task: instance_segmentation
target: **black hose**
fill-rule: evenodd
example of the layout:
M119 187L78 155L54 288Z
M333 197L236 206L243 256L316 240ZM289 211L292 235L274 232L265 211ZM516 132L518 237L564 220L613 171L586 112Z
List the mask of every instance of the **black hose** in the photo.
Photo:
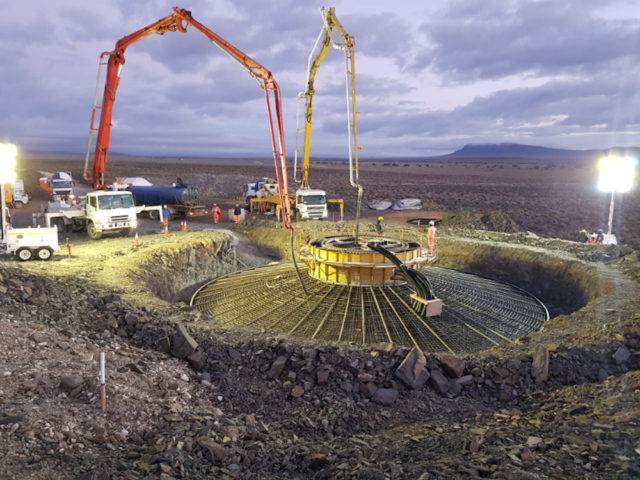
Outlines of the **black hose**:
M408 267L389 250L373 242L371 242L366 245L373 250L381 254L390 260L397 267L393 273L405 280L413 289L417 297L425 301L434 300L436 299L431 283L424 273L415 269ZM426 315L427 304L414 300L412 306L417 313L421 315Z
M292 230L291 241L291 253L296 272L299 279L304 292L305 296L308 296L308 293L300 271L296 261L295 253L294 240L294 233Z

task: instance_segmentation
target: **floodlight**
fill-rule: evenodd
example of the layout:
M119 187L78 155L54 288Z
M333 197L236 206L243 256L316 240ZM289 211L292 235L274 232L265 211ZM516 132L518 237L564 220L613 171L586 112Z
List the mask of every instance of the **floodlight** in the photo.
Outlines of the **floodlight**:
M15 146L11 144L0 144L0 182L11 182L15 180L15 174L12 170L16 165L15 161L15 157L17 153L17 150Z
M13 170L5 169L0 169L0 184L12 182L16 180L16 175L14 171Z
M15 146L11 144L0 144L0 227L3 242L5 242L7 225L6 215L7 215L5 204L5 195L4 182L14 182L17 174L11 169L15 168L15 157L17 153L17 150Z
M606 157L599 162L600 176L598 187L601 191L608 192L626 192L632 189L635 171L636 160L629 157Z

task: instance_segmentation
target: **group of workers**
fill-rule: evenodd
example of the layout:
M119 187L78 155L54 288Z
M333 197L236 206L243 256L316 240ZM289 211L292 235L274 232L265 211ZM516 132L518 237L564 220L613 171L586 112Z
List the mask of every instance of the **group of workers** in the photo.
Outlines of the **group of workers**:
M163 226L168 228L168 223L171 216L170 211L166 205L164 205L162 211L162 216ZM215 224L219 224L221 213L222 213L220 208L215 203L212 208L213 219ZM236 204L234 209L235 223L238 224L241 222L242 210L239 206L239 204Z
M604 233L602 229L597 230L597 234L589 235L587 231L583 229L580 232L576 241L580 243L597 244L602 244L604 240Z
M432 257L435 253L435 238L436 230L434 221L430 221L427 234L428 242L428 254ZM168 227L168 223L170 218L170 212L166 204L164 205L162 211L162 219L164 227ZM221 213L221 209L215 203L212 208L213 219L215 224L219 224ZM242 208L236 203L234 210L234 215L235 223L238 224L241 222L242 212ZM377 220L376 227L378 236L384 236L384 231L383 218L381 215ZM580 231L581 237L584 232L586 237L586 230ZM599 233L603 232L599 229Z

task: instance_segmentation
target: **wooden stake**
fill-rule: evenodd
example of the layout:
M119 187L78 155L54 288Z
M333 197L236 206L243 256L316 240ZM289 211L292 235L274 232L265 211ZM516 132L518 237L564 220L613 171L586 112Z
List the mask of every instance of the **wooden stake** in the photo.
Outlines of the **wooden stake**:
M100 379L101 383L102 401L102 412L105 413L106 411L106 395L105 372L105 353L101 351L100 356Z

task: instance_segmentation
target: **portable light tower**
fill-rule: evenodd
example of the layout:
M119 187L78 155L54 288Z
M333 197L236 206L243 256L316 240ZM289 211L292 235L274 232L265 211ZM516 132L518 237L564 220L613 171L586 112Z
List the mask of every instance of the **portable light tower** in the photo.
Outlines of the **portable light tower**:
M600 177L598 184L598 188L604 192L611 192L611 199L608 226L608 234L612 234L612 229L614 205L615 193L617 192L622 193L627 192L632 188L634 179L635 172L636 160L629 157L614 157L610 156L602 159L599 163Z
M14 181L16 177L14 170L15 166L15 157L17 153L17 150L15 146L11 144L0 144L0 213L1 211L0 222L2 241L4 242L6 238L7 222L7 212L5 194L5 183Z

